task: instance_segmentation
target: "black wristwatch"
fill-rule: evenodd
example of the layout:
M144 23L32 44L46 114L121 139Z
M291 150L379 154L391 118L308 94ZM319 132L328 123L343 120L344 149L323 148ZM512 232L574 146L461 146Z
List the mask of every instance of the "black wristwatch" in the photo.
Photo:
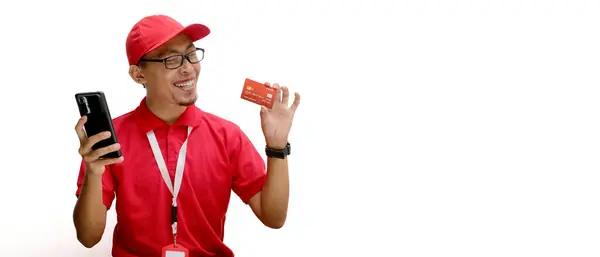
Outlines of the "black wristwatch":
M291 151L291 147L289 141L286 146L282 149L277 149L266 147L265 148L266 156L269 157L274 158L285 159L287 155L290 155Z

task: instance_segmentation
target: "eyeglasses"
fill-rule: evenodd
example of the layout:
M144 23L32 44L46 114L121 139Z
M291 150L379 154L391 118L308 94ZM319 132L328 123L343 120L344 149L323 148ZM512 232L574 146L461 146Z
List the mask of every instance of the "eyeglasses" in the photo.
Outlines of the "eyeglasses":
M154 62L163 63L167 69L176 69L182 66L185 58L192 64L199 63L204 57L204 48L197 48L190 53L183 55L174 55L161 59L140 59L140 62L144 61L145 62Z

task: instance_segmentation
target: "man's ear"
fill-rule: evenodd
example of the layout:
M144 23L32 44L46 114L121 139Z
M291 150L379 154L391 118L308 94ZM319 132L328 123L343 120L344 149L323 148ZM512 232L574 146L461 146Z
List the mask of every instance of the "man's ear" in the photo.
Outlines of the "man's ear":
M145 78L141 68L136 65L131 65L129 69L129 74L132 79L137 83L145 86L146 82L147 82Z

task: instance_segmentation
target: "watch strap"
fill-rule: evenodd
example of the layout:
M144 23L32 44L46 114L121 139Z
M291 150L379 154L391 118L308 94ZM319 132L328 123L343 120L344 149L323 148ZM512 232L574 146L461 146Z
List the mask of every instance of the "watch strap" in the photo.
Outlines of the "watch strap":
M285 159L286 156L291 154L291 146L289 142L288 142L286 146L282 149L277 149L266 147L265 148L265 152L268 158L269 157L274 158Z

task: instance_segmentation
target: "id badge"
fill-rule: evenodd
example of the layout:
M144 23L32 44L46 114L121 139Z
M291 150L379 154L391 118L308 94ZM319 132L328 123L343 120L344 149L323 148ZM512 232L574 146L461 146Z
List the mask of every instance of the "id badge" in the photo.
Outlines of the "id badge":
M163 247L162 250L162 257L189 257L189 251L185 248L182 246L178 244L170 244L168 245Z

